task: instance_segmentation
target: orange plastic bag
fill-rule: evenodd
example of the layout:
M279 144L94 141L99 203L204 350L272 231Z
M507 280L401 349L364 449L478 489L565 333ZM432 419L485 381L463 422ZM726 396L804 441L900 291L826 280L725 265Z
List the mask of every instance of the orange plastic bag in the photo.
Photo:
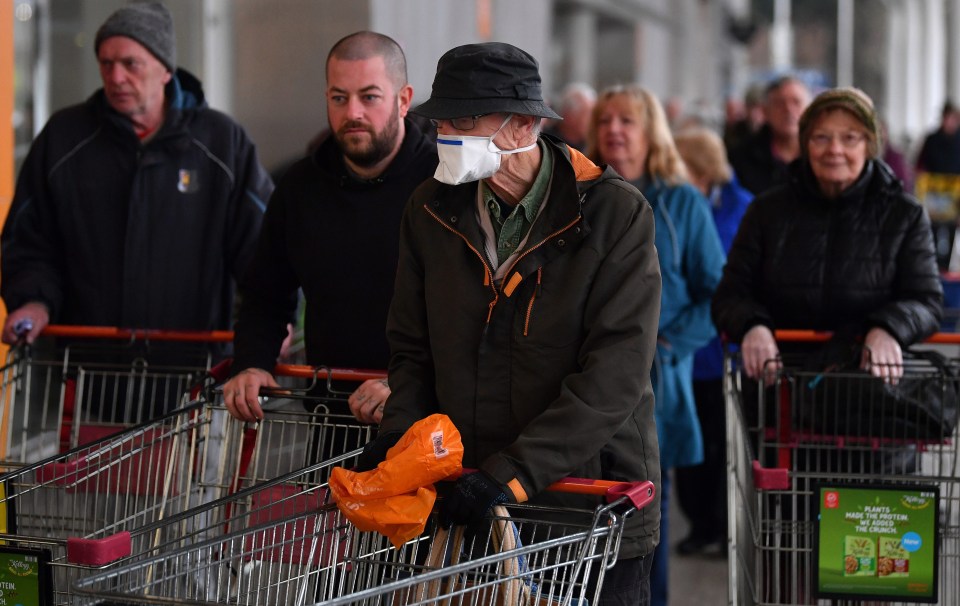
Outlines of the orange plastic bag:
M436 498L433 483L462 471L463 448L459 432L446 415L434 414L414 424L386 454L386 458L376 469L359 473L342 468L333 468L328 486L342 513L360 530L382 532L396 548L422 533Z

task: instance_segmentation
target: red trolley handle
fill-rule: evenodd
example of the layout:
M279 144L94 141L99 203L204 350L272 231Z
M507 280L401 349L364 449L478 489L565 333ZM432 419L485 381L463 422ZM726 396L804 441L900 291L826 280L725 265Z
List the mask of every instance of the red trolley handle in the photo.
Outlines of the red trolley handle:
M233 331L200 331L178 330L142 329L130 329L114 327L63 325L49 325L40 333L45 336L75 338L94 338L98 339L172 341L177 342L203 342L207 343L222 342L232 342L234 335Z
M367 380L386 379L388 374L382 370L358 369L317 367L302 365L277 364L274 369L274 374L281 376L312 379L317 378L358 382Z
M650 481L616 481L570 477L566 477L548 486L546 490L571 494L593 495L605 497L608 504L624 497L630 500L636 509L641 509L652 502L656 494L655 485ZM465 474L478 471L474 469L465 468L460 474L451 475L447 480L454 480Z
M276 376L313 379L326 378L333 380L354 381L358 382L370 379L387 379L387 371L381 371L362 369L355 369L320 367L315 367L304 365L277 364L272 372ZM229 378L233 360L232 358L227 358L210 369L207 374L219 384Z
M782 329L774 331L776 341L804 342L824 342L828 340L832 337L833 333L828 331L796 330L792 329ZM928 343L951 344L960 344L960 333L948 333L938 332L927 338L924 342Z

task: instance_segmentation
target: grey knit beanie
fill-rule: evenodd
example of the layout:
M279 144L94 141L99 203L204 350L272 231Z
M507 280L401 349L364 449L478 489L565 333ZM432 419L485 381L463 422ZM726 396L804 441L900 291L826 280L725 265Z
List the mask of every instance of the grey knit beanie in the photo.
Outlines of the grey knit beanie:
M176 49L172 17L166 7L158 2L134 3L113 12L101 26L96 34L94 51L98 54L101 43L110 37L121 36L131 38L142 45L172 72L176 70Z

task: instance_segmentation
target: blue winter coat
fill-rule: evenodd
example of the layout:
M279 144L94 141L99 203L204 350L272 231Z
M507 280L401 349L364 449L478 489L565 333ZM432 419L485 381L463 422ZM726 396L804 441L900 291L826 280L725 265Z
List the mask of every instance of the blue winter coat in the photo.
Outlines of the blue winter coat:
M706 199L692 186L685 184L674 186L656 180L642 188L642 192L654 210L657 247L662 278L661 311L658 329L658 342L652 377L656 400L655 413L660 447L661 465L664 469L699 464L703 458L702 437L692 390L693 354L717 334L710 318L711 297L720 280L725 262L725 254Z
M740 222L754 196L749 191L741 187L735 175L732 180L716 190L719 196L712 200L711 208L715 225L725 252L729 251ZM722 377L723 369L723 349L719 335L695 353L693 376L695 380L710 380Z

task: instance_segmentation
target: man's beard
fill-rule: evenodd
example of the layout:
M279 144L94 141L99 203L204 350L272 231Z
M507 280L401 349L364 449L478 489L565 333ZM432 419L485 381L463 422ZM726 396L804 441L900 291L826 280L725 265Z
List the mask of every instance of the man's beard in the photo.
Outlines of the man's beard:
M395 148L399 133L399 109L394 103L393 112L381 132L375 132L364 123L354 122L347 122L342 125L339 131L335 131L335 137L345 157L358 166L363 167L369 167L374 166L388 156ZM360 146L356 144L346 142L342 131L358 127L365 128L371 135L369 144Z

